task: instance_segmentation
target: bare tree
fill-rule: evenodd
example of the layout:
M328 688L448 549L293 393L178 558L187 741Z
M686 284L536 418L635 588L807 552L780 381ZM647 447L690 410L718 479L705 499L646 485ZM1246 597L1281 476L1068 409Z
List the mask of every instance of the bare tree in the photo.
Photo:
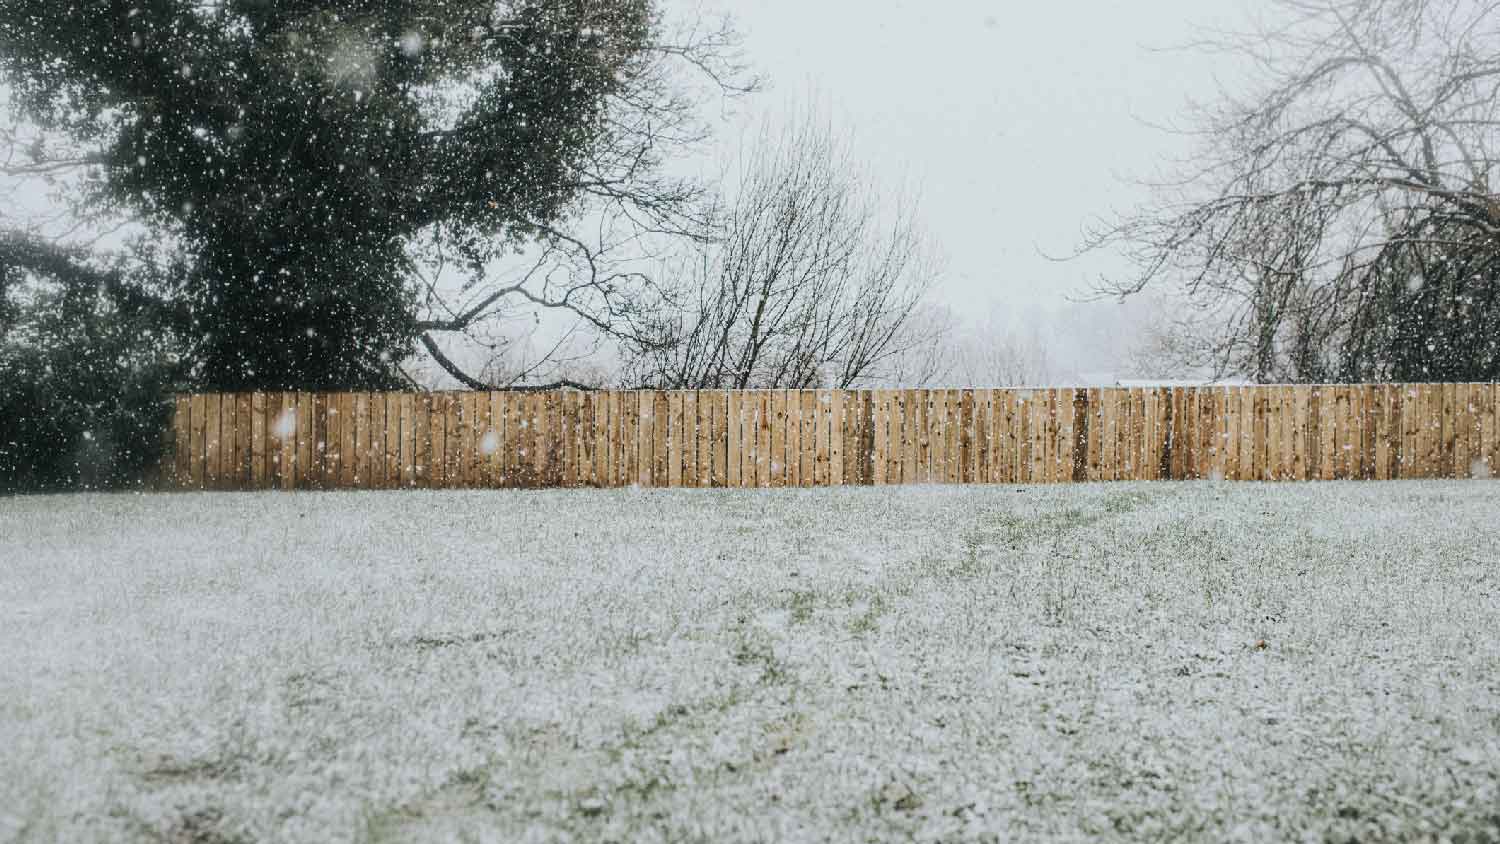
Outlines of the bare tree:
M734 197L717 208L710 221L711 238L679 265L678 290L684 303L681 314L662 327L671 342L636 347L629 373L642 383L681 388L846 387L880 380L889 364L905 351L934 339L912 318L935 277L935 260L916 219L917 204L910 195L884 203L869 175L853 162L848 144L826 123L809 112L784 133L768 127L743 160Z
M1084 248L1121 248L1138 268L1132 276L1105 280L1102 292L1124 296L1168 284L1184 306L1173 329L1172 351L1187 365L1264 380L1491 377L1500 372L1500 205L1490 183L1500 132L1500 15L1488 0L1273 0L1267 25L1200 45L1242 60L1253 76L1246 92L1194 109L1191 131L1202 142L1179 180L1155 185L1157 199L1143 210L1093 230Z

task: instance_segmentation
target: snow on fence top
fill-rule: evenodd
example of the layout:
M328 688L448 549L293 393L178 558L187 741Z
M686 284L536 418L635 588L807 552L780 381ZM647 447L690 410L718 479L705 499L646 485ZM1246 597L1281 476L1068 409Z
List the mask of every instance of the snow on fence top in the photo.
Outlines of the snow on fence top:
M931 483L1046 483L1168 479L1303 480L1491 477L1500 460L1499 384L1429 384L1423 385L1249 386L1003 390L830 390L203 394L178 396L160 486L175 489L339 489L568 487L789 487Z

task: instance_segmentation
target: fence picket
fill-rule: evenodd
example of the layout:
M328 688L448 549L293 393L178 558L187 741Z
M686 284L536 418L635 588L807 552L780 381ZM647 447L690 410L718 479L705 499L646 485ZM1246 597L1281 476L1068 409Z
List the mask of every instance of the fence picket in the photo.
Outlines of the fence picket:
M1294 387L1285 386L1275 388L1280 403L1276 417L1280 430L1279 453L1278 459L1279 469L1277 480L1283 481L1296 480L1297 453L1296 394Z
M698 391L687 391L683 397L683 442L684 464L682 485L688 487L709 486L709 458L712 454L708 450L708 422L704 417L706 397Z
M615 391L604 391L594 394L594 483L601 488L611 488L617 486L617 474L615 470L617 400Z
M366 484L368 472L368 394L362 393L350 394L349 431L346 441L349 445L348 452L352 459L348 460L348 468L341 479L343 485L350 488L363 488ZM263 415L263 408L259 405L260 397L258 393L256 397L257 405L253 416L259 420ZM262 440L258 431L255 437L257 446ZM261 461L257 456L256 463L258 472Z
M1500 385L1490 384L1481 388L1482 398L1482 439L1481 452L1485 475L1489 478L1500 478Z
M605 399L605 394L598 392L587 392L582 394L580 402L580 446L579 485L586 487L598 488L604 486L601 474L601 408Z
M218 479L213 488L228 490L253 488L252 429L252 396L248 393L237 393L220 395Z
M905 483L905 463L910 450L906 445L908 422L905 411L907 393L902 390L892 390L887 392L888 443L886 453L886 467L887 482L894 485Z
M932 411L934 400L933 392L928 389L913 390L913 403L911 408L913 421L913 435L915 439L913 461L913 482L926 484L932 482Z
M251 469L248 481L250 489L264 489L269 487L267 468L268 457L266 416L269 399L267 393L257 392L251 395L250 439ZM225 471L225 488L234 488L230 473Z
M724 467L723 474L725 486L735 488L743 486L743 468L744 464L743 445L742 400L743 394L737 391L726 391L724 395Z
M432 397L429 413L430 454L429 465L429 480L432 488L444 488L452 482L450 471L451 461L450 447L454 432L450 430L450 409L451 395L447 393L439 393Z
M204 430L204 464L203 485L205 489L220 489L221 462L220 451L222 447L223 413L222 409L224 397L219 394L209 394L205 400L205 414L207 418ZM231 442L234 437L231 430Z
M474 393L467 392L453 395L450 401L448 420L451 456L449 469L455 477L449 486L459 488L472 488L476 486L474 457L477 452L477 448L474 428L477 405Z
M1441 409L1444 403L1443 388L1441 384L1423 385L1427 407L1424 415L1427 446L1424 461L1424 478L1434 478L1440 475L1443 463L1444 445L1444 427L1441 418Z
M752 475L747 485L758 488L770 487L771 449L771 441L770 437L772 404L770 390L760 390L755 392L748 425L753 432L749 437L753 456Z
M768 486L780 488L787 485L788 476L787 402L785 389L769 390L770 414L769 418L771 451L768 460L768 467L770 474Z

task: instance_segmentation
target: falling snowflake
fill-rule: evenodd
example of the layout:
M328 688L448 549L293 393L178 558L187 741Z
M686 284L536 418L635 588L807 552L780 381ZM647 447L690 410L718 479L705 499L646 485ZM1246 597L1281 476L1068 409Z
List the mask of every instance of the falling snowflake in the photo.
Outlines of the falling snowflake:
M409 31L402 36L398 42L399 47L403 54L409 58L415 58L420 55L425 46L425 40L419 31Z
M296 415L294 410L290 409L285 409L278 417L274 426L274 433L280 439L284 440L292 438L296 432Z

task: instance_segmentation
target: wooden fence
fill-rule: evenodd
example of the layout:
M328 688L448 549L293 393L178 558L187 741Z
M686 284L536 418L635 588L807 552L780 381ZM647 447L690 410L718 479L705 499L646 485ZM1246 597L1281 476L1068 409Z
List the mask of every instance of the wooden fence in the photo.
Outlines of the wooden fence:
M370 394L255 393L178 396L161 485L181 489L356 489L544 487L778 487L931 483L1044 483L1162 479L1299 480L1492 477L1500 469L1499 386L1490 384L996 390L725 391Z

